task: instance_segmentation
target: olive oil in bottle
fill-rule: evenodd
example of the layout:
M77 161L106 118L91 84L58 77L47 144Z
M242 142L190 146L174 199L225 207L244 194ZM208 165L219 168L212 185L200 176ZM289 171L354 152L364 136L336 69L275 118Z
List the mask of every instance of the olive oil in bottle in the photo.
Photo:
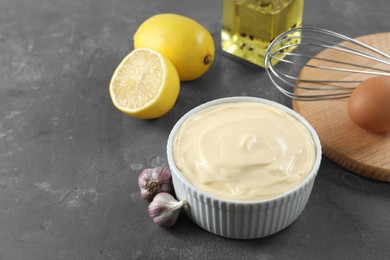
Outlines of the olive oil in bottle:
M270 43L280 34L287 30L301 26L303 13L304 0L223 0L223 4L221 44L223 50L233 55L258 65L264 68L264 60L266 51ZM292 51L292 47L287 51Z

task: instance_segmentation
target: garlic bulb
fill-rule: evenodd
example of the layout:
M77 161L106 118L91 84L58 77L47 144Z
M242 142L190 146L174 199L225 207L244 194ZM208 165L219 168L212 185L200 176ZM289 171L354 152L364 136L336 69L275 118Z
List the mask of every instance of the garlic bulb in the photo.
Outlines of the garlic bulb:
M152 219L153 219L154 223L161 227L168 228L172 226L176 221L180 213L181 208L187 204L186 200L178 201L170 194L165 192L160 192L162 193L157 194L153 200L148 207L148 212Z
M151 168L143 170L139 175L138 180L138 184L141 191L141 196L147 201L151 202L157 193L164 192L170 193L173 190L171 173L169 169L162 167L157 167L155 168Z

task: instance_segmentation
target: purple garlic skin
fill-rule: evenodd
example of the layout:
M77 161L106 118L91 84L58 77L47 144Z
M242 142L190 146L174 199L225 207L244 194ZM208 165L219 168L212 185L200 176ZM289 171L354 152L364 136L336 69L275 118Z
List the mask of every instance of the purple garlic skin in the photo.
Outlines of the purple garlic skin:
M180 213L182 207L188 203L184 200L178 202L171 194L164 192L160 192L162 193L158 193L148 207L148 213L153 220L155 224L161 227L165 228L169 228L175 224Z
M154 168L149 168L142 171L139 175L138 179L138 183L141 193L142 198L150 202L158 193L163 192L171 193L173 189L172 182L172 178L170 170L166 168L162 167L158 167Z

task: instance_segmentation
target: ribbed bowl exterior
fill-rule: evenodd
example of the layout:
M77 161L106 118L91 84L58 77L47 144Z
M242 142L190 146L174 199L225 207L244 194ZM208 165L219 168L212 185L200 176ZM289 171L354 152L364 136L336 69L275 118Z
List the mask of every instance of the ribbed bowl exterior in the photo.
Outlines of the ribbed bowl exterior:
M279 198L259 203L245 203L229 201L225 201L201 194L179 179L176 174L173 174L173 181L177 198L180 200L185 200L189 203L185 209L186 213L197 225L214 234L229 238L240 239L251 239L264 237L275 233L285 228L295 221L305 207L309 198L314 182L314 178L299 189L292 193Z
M301 117L293 111L288 108L274 102L258 98L246 97L234 97L219 99L204 104L190 111L178 121L172 130L168 140L167 149L168 164L172 172L172 178L177 200L186 200L188 203L184 210L191 220L201 227L210 232L224 237L236 239L253 239L268 236L280 231L288 226L296 220L307 204L320 165L321 157L321 147L320 142L313 128ZM199 190L186 180L181 174L175 165L172 154L172 144L175 133L185 119L190 115L200 110L213 105L229 102L237 102L240 101L249 101L265 103L272 105L290 113L305 125L311 133L316 145L316 161L312 171L308 177L299 185L292 190L275 198L256 202L246 202L226 200L215 197Z

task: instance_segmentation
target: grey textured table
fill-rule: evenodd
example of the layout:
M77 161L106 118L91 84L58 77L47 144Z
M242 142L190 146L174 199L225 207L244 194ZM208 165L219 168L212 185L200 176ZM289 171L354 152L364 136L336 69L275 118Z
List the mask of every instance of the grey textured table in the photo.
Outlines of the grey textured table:
M204 102L221 97L247 95L267 98L290 106L291 101L281 95L271 84L264 70L224 55L220 49L221 1L199 1L181 0L169 1L115 0L111 1L95 0L0 0L0 259L390 259L390 184L362 178L338 166L324 158L308 205L296 222L282 232L266 238L246 241L225 239L211 234L198 227L183 214L172 229L166 230L154 225L146 212L147 204L139 196L137 177L141 169L167 164L165 149L167 137L174 123L188 110ZM169 114L159 119L146 121L127 117L114 108L109 97L108 86L113 71L122 58L133 48L132 37L138 25L150 16L162 12L179 13L196 19L211 31L217 47L215 63L203 77L191 82L183 83L178 102ZM390 30L390 3L386 0L375 1L309 0L305 3L304 24L332 29L353 37Z

